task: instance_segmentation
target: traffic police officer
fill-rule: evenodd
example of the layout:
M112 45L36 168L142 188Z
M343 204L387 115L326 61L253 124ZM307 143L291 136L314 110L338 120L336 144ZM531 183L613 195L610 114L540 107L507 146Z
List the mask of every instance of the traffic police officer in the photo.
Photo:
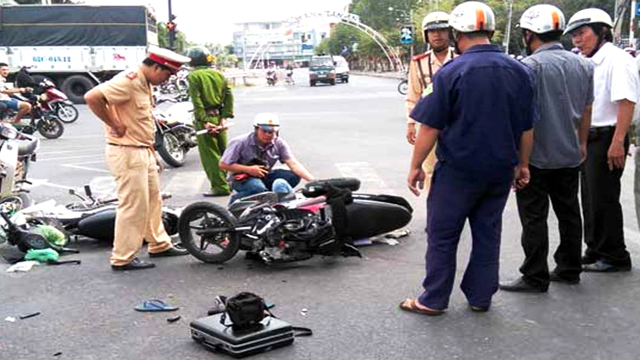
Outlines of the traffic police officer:
M416 121L410 117L411 112L424 94L426 90L431 83L434 75L443 65L454 57L454 50L449 45L450 34L449 25L449 15L444 12L431 12L423 20L422 25L424 40L430 45L431 49L424 53L414 56L410 64L408 80L408 90L406 100L407 128L406 138L409 143L413 145L416 139ZM427 175L427 181L424 185L428 187L436 160L435 151L426 160L423 166Z
M456 271L456 255L458 242L466 220L469 219L473 241L470 259L460 286L473 311L488 311L492 296L497 291L502 213L508 197L515 173L518 186L525 186L528 182L528 160L532 144L532 129L534 114L534 84L532 76L525 66L504 54L499 47L489 43L496 26L494 12L484 3L472 1L458 5L451 14L450 23L458 51L461 55L454 61L445 64L434 79L433 90L418 103L411 116L422 124L414 149L408 180L409 189L417 195L424 186L425 174L420 166L438 140L437 163L427 201L427 231L426 276L423 282L424 292L416 299L408 299L400 304L401 309L428 315L441 315L448 306Z
M210 182L210 191L202 195L206 196L226 196L230 194L230 189L225 177L225 172L219 168L219 161L227 146L226 120L233 117L233 94L224 76L218 71L211 68L214 57L208 49L202 46L189 48L186 55L191 59L190 65L196 68L188 75L189 93L194 108L196 130L209 129L209 133L198 135L197 142L202 165Z
M187 255L186 250L173 247L171 240L164 228L162 220L162 201L159 186L159 165L153 148L155 129L152 113L153 103L151 85L158 85L165 81L190 59L165 49L152 48L140 67L136 70L121 73L111 80L92 89L84 96L89 107L105 124L107 146L105 154L108 167L115 177L118 188L118 201L114 243L111 259L112 270L135 270L153 268L154 264L139 260L136 256L143 243L143 239L147 241L150 257Z

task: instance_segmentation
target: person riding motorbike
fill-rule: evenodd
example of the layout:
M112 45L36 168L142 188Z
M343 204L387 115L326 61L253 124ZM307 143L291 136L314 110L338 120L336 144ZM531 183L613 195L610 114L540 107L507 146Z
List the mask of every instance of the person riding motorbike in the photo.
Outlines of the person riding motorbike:
M31 111L31 105L27 102L20 101L16 99L12 99L8 94L16 94L27 93L33 90L29 87L9 88L6 83L6 78L9 73L9 66L5 63L0 63L0 101L5 107L16 111L16 115L14 117L13 122L19 122L21 118Z
M276 67L275 64L271 64L266 73L266 78L269 85L275 85L277 81Z
M269 113L259 113L254 120L254 131L248 134L242 135L231 140L220 161L220 168L228 172L228 180L235 193L231 196L230 203L238 199L251 195L267 191L272 191L280 193L289 193L299 182L301 178L307 181L313 180L313 176L306 169L294 156L289 146L279 135L280 122L277 115ZM272 169L277 161L287 165L289 169Z

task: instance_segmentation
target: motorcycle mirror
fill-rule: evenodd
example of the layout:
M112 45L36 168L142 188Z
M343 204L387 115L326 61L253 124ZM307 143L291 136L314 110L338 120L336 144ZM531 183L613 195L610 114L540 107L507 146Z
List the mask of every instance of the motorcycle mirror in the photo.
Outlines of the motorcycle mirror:
M74 195L76 195L76 193L74 189L70 189L69 188L68 193L73 196Z
M90 186L91 185L85 185L84 188L85 193L88 197L92 199L92 192Z

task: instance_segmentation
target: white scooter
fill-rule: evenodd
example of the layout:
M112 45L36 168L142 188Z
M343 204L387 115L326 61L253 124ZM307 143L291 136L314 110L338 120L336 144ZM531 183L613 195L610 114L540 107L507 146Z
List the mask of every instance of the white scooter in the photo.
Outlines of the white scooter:
M18 132L11 124L5 123L0 123L0 203L5 203L9 202L17 204L18 210L32 205L33 201L31 197L23 187L24 183L29 184L27 176L31 161L36 161L36 153L40 144L39 139L33 136Z

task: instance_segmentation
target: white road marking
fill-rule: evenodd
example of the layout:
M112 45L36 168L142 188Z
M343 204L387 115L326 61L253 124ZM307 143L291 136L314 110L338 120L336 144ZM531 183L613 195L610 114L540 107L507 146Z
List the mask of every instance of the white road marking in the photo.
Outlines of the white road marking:
M90 167L73 164L65 164L61 166L77 169L91 171L110 174L111 172L107 170Z
M42 159L38 158L38 161L44 162L47 161L52 161L73 159L86 158L90 158L103 157L104 155L103 153L99 153L97 154L92 154L73 156L52 158L48 158Z
M190 194L194 193L194 189L197 192L201 190L208 179L203 171L190 171L188 172L179 172L172 176L168 184L164 187L163 191L174 194Z
M336 163L336 166L343 177L351 177L359 179L361 182L361 191L373 193L381 193L393 195L394 193L377 174L368 162L354 162L350 163Z

